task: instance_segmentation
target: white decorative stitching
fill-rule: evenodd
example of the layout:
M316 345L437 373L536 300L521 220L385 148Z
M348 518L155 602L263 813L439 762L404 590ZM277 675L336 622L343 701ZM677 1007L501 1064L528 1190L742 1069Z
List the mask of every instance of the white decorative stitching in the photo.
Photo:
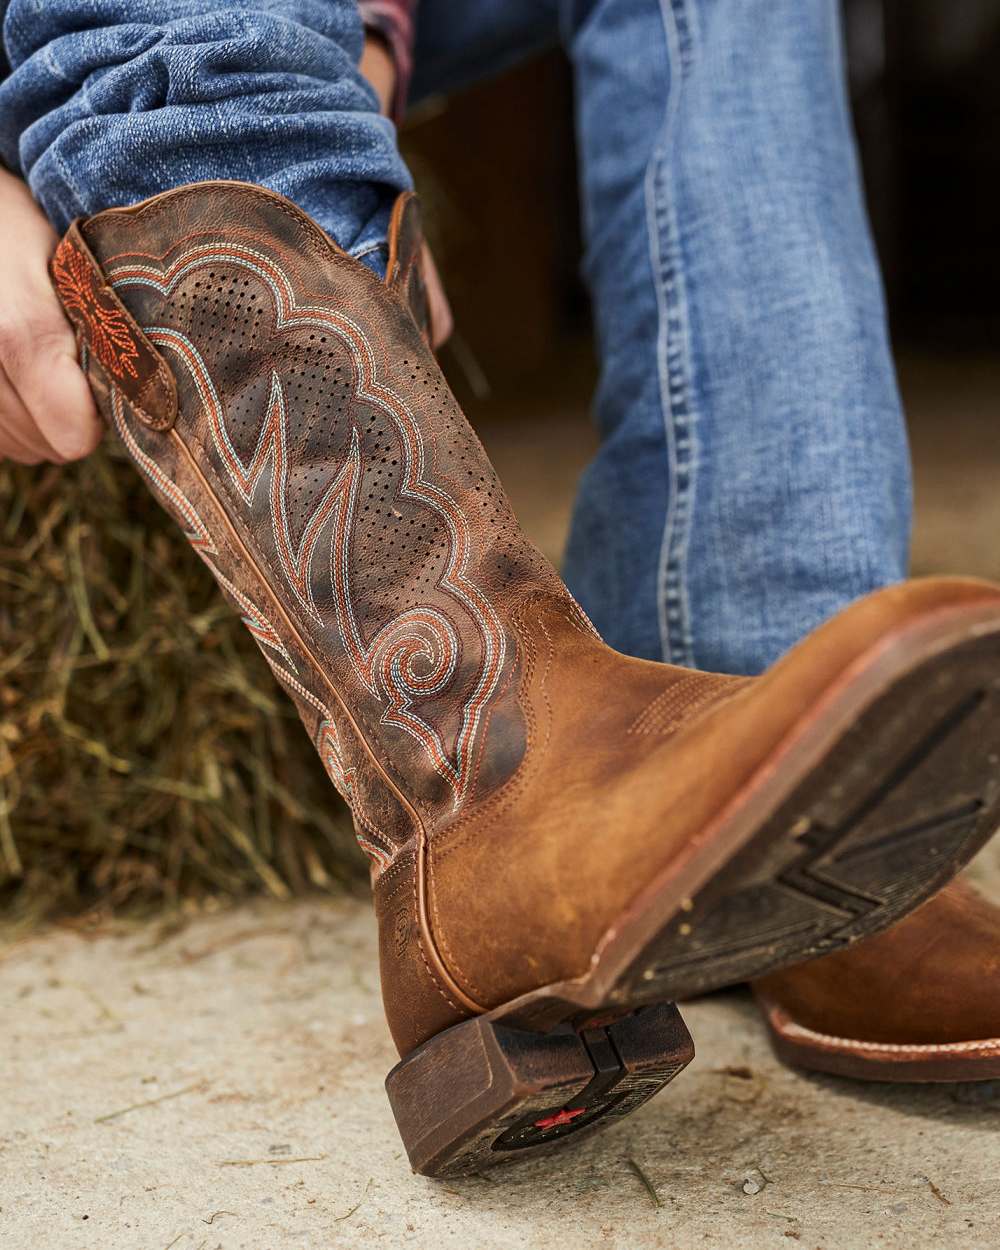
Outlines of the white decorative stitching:
M907 1044L875 1042L838 1037L818 1032L796 1023L782 1014L771 1014L771 1025L782 1037L812 1041L841 1049L894 1054L906 1053L918 1055L925 1054L958 1054L976 1051L995 1051L1000 1055L1000 1038L963 1042L932 1044Z
M185 535L192 547L203 560L216 579L237 603L241 611L243 622L257 642L277 652L295 669L295 664L277 632L260 609L223 575L209 556L219 556L209 532L197 511L184 493L141 448L124 419L123 400L117 387L112 383L111 392L112 418L120 437L133 458L160 493L164 494L187 524Z
M335 785L345 798L350 801L352 790L353 769L347 769L344 765L337 730L331 713L325 704L291 674L272 663L272 670L279 679L293 690L320 714L321 722L317 734L317 747Z
M346 766L335 721L328 707L305 686L292 675L275 663L268 661L276 677L319 713L321 719L315 737L314 745L334 786L349 805L354 805L354 769ZM380 872L391 862L392 856L391 850L378 845L362 833L355 820L355 835L360 847L375 863L376 871Z
M249 504L264 466L273 453L271 512L283 568L294 593L310 615L317 616L309 575L316 539L332 516L337 515L338 546L331 554L337 592L338 625L357 676L373 694L381 687L387 707L381 718L415 737L452 790L455 809L467 795L477 734L485 708L498 687L506 656L506 639L493 605L466 575L471 548L468 522L453 498L425 477L425 450L418 424L399 394L375 381L375 356L370 341L357 323L341 312L319 306L298 307L290 281L273 259L241 243L197 247L179 257L165 272L147 264L129 262L116 265L109 272L114 289L145 285L167 297L184 277L210 264L232 264L254 273L270 290L275 303L277 328L316 327L334 332L352 354L356 395L381 409L396 425L405 451L400 496L425 504L442 519L450 535L448 566L439 584L463 604L478 627L484 656L476 685L464 706L452 756L446 750L436 729L412 712L413 701L442 689L452 679L459 648L453 627L441 613L427 607L404 612L383 627L366 647L354 616L346 573L346 552L359 457L357 430L352 433L351 454L315 510L293 555L285 510L284 395L275 373L265 421L249 466L237 456L227 430L222 407L201 356L186 337L164 326L147 332L154 343L177 350L205 403L215 446L242 498ZM422 675L413 666L418 657L431 667Z

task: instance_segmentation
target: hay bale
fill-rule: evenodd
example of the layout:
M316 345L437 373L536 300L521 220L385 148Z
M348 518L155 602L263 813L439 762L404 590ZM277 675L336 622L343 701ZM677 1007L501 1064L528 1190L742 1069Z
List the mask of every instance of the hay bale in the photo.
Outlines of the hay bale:
M331 786L293 710L246 631L222 599L209 573L152 498L120 450L109 444L84 463L64 468L0 469L0 738L0 906L23 921L99 907L102 911L233 898L258 890L279 897L313 888L333 889L364 874L346 810Z

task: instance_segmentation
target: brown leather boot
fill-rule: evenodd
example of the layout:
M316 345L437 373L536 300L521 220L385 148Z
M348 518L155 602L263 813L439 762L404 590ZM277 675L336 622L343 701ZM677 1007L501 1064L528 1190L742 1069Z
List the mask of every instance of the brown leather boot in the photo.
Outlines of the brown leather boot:
M760 979L753 987L779 1058L793 1066L872 1081L927 1082L969 1081L1000 1078L1000 909L963 882L955 882L898 924L879 935L835 954Z
M997 826L997 673L1000 669L1000 588L972 581L928 581L893 588L853 606L753 683L626 658L603 645L554 572L521 534L500 485L426 346L417 201L404 194L393 213L387 281L347 256L300 210L272 193L231 182L181 188L129 209L107 211L71 228L54 258L53 278L81 339L98 402L163 505L175 516L251 629L349 805L372 868L386 1016L403 1060L388 1077L389 1096L414 1167L439 1176L518 1156L633 1110L691 1058L690 1041L670 1002L826 951L891 923L946 882Z

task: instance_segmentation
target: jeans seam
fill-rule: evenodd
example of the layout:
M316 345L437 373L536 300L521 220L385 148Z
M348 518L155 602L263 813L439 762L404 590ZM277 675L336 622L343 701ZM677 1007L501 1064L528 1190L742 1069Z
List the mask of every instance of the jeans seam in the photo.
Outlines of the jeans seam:
M687 306L674 205L667 186L666 169L683 78L690 56L690 35L685 0L659 0L670 66L669 94L661 136L651 156L646 175L646 213L658 313L657 368L669 473L667 509L658 560L656 600L662 656L665 661L693 666L694 651L688 598L685 579L695 489L694 474L698 459L694 453L696 412L691 402L691 368Z

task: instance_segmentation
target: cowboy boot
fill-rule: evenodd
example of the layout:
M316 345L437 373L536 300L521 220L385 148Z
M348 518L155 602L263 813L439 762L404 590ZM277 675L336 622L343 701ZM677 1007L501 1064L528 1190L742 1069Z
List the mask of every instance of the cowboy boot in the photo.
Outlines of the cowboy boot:
M778 1057L791 1066L864 1080L906 1082L970 1081L1000 1078L1000 909L961 880L950 885L908 917L876 937L826 957L764 977L752 985Z
M523 1156L630 1112L680 1071L693 1052L671 1002L833 949L895 921L952 877L997 826L997 672L1000 665L1000 587L957 579L899 585L850 607L753 683L626 658L604 645L552 569L522 535L483 450L452 397L426 342L417 200L404 194L393 211L386 281L339 250L313 221L275 193L222 181L178 189L131 208L105 211L71 228L54 257L53 279L76 329L97 401L162 504L174 515L252 632L352 811L360 844L371 862L386 1017L402 1059L386 1080L391 1103L414 1168L444 1176Z

